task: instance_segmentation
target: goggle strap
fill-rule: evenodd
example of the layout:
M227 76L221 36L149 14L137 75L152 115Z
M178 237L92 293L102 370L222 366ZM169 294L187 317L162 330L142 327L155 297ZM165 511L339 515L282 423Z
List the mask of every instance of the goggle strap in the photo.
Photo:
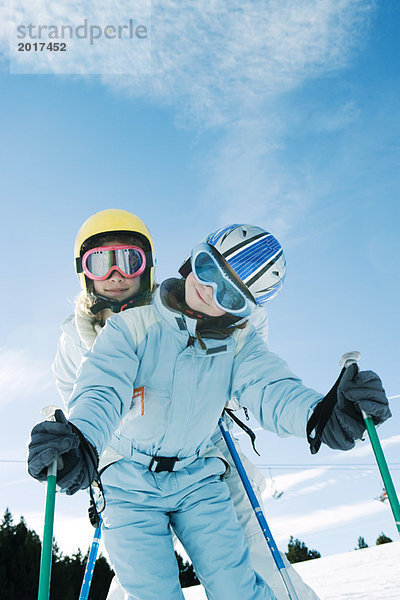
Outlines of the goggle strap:
M82 257L77 257L75 260L76 271L79 275L79 273L83 273L82 261Z
M144 251L144 252L146 259L146 269L154 266L153 259L153 255L151 251Z
M190 256L182 265L179 269L179 273L185 280L192 270L191 265L191 261Z

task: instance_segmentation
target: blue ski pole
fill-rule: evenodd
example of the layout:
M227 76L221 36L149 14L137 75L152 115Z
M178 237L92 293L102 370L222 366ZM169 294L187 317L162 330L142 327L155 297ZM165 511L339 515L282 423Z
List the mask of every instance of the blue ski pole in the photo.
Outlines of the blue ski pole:
M290 600L299 600L276 544L259 503L250 482L242 462L237 451L230 433L226 426L224 419L221 417L218 422L220 429L236 467L254 512L277 567Z
M100 521L94 533L93 540L91 546L89 555L85 571L82 585L80 593L79 600L87 600L88 598L95 565L97 557L101 535L102 520L100 516Z

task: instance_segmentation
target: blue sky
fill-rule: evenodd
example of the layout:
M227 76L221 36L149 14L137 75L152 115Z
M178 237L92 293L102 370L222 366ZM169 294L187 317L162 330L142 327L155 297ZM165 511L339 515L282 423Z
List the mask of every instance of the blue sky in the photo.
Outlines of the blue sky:
M35 56L26 57L31 75L10 74L7 23L12 34L23 13L6 13L0 33L1 136L0 151L3 205L2 254L13 258L1 265L3 279L0 382L0 460L23 460L30 428L40 419L40 407L59 402L50 371L62 319L71 311L79 288L72 264L73 241L80 225L92 212L113 206L134 211L148 224L156 243L158 280L173 275L193 244L218 227L229 222L254 222L275 233L285 248L289 270L283 291L268 308L270 320L270 345L309 386L325 393L337 377L341 353L357 348L362 354L361 366L379 372L389 396L400 395L399 360L399 160L399 5L396 1L340 0L272 1L191 4L172 1L152 4L151 75L112 75L128 70L129 56L107 45L108 72L100 75L61 75L57 55L49 56L48 74L36 74ZM280 439L268 433L257 432L261 459L249 453L262 467L270 489L270 473L284 493L279 501L266 497L266 515L282 549L291 533L325 555L353 549L360 534L372 545L382 530L393 539L397 536L388 506L374 500L382 488L367 441L348 454L324 450L312 458L303 439ZM1 462L0 511L8 505L17 519L21 514L40 532L45 490L26 475L23 462ZM72 498L58 498L56 534L61 550L89 543L90 528L85 529L86 497L83 492ZM393 418L379 429L399 489L400 399L392 399ZM78 4L94 20L108 11L106 2L98 2L95 16L83 3L66 2L59 9L61 15ZM29 3L45 23L56 19L48 2ZM83 74L89 63L87 48L78 51ZM113 5L124 14L123 1Z

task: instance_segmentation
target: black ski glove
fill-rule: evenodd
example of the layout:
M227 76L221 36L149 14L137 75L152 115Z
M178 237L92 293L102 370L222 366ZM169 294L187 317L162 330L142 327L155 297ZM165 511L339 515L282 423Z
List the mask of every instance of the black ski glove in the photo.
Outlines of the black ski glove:
M61 410L55 410L56 421L44 421L36 425L32 430L28 450L28 472L32 477L41 481L47 481L47 469L57 457L57 483L66 495L71 495L90 486L97 474L98 458L97 452L81 433L78 428L68 421Z
M358 371L358 366L354 363L345 369L333 388L327 395L316 407L307 425L307 431L311 452L317 452L322 441L333 449L348 450L354 447L356 439L362 438L366 428L361 409L371 416L376 426L391 417L389 405L381 380L377 374L372 371ZM316 433L315 437L311 438L311 432L315 429Z

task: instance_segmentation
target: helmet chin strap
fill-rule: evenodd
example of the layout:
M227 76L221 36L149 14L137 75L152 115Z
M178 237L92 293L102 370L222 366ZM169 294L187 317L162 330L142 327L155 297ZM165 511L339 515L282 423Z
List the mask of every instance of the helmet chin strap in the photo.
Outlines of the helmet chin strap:
M248 318L242 318L234 316L226 312L223 316L219 317L212 317L205 313L191 309L184 300L180 305L179 310L184 314L189 317L194 318L201 322L208 321L212 323L215 322L223 323L227 327L245 322Z
M89 310L95 315L101 311L108 308L114 313L118 313L129 308L134 307L137 303L142 297L142 294L133 295L123 301L119 301L114 299L107 298L98 294L94 294L96 298L95 304Z
M175 310L185 315L198 321L198 328L202 336L220 339L228 337L233 331L232 326L246 321L246 319L241 319L228 313L220 317L210 317L210 315L191 309L187 304L185 300L185 284L183 279L179 280L174 278L170 278L161 284L160 295L163 303L167 305L170 309Z

